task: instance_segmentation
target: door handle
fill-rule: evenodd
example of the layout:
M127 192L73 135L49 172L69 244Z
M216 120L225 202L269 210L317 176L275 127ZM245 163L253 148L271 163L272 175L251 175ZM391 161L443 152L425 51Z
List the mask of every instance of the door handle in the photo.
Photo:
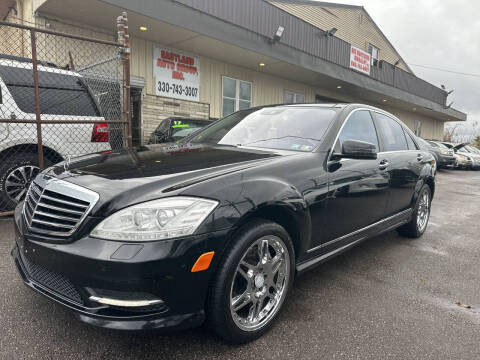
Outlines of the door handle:
M382 160L381 162L380 160L379 166L378 166L380 170L385 170L389 165L389 161L387 160Z

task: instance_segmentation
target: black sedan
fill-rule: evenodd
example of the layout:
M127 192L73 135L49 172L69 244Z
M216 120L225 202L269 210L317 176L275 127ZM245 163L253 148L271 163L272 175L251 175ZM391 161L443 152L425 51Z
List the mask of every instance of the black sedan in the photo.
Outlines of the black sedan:
M437 167L438 169L452 167L456 165L457 161L455 155L454 150L449 148L441 142L437 141L429 140L425 140L417 137L417 141L422 149L423 148L432 154L436 161Z
M163 120L152 133L148 142L150 144L155 144L172 142L180 140L190 135L208 125L213 121L210 120L174 117L170 117Z
M12 253L22 278L29 287L72 310L84 322L112 329L186 328L199 325L206 320L215 333L231 342L246 342L259 337L269 329L281 309L297 275L377 234L397 228L405 236L421 237L427 226L434 189L434 157L419 148L413 133L391 114L371 106L351 105L293 105L244 110L221 119L177 144L151 145L126 152L93 155L49 168L36 178L24 202L15 211L16 239Z

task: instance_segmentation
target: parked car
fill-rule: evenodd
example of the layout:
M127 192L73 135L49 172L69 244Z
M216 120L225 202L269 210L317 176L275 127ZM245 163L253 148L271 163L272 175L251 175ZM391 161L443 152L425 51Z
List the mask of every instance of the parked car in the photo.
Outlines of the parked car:
M456 167L464 169L480 169L480 151L476 148L472 146L467 143L454 144L449 142L441 142L446 146L454 150L457 161Z
M480 151L467 143L462 143L454 146L453 148L456 154L461 157L465 157L467 160L468 165L465 167L476 170L480 169Z
M174 117L170 117L163 120L157 127L150 137L148 144L156 144L177 141L195 132L208 125L212 122L211 120L201 119L197 119Z
M283 305L296 275L310 269L371 237L396 228L405 236L418 238L425 232L429 218L431 201L435 191L435 160L429 152L420 149L412 132L396 117L380 109L361 104L302 104L243 110L233 113L177 143L150 145L122 153L94 155L51 167L37 176L24 202L15 209L16 238L12 254L22 278L27 286L74 311L83 322L114 329L186 328L199 325L205 320L218 335L232 342L245 342L258 338L269 329Z
M443 168L452 167L456 165L456 158L454 152L454 150L448 147L439 141L431 140L425 140L431 147L430 151L435 158L437 162L437 168Z
M61 69L50 63L40 62L38 68L41 120L58 120L67 121L66 124L50 124L42 125L42 134L44 153L44 163L48 166L58 162L67 157L102 151L110 150L108 127L96 101L78 73ZM13 209L16 204L23 199L32 179L39 173L36 123L14 123L13 120L36 120L35 107L32 63L30 59L0 55L0 119L13 121L0 123L0 212ZM72 120L95 120L97 124L68 124Z

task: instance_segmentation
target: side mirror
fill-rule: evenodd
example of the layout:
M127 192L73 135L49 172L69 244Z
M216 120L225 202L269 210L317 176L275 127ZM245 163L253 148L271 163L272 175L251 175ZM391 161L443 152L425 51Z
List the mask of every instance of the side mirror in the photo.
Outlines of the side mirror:
M354 140L345 140L342 145L342 153L338 155L342 158L361 159L377 159L376 145L371 143L362 141Z

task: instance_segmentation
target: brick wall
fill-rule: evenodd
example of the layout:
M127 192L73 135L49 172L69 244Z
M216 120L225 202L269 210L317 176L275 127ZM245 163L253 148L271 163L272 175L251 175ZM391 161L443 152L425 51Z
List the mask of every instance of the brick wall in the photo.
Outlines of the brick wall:
M145 94L142 99L142 105L143 139L148 139L151 134L161 122L165 118L174 116L179 117L186 117L204 119L208 119L209 117L210 109L209 104L168 98Z

